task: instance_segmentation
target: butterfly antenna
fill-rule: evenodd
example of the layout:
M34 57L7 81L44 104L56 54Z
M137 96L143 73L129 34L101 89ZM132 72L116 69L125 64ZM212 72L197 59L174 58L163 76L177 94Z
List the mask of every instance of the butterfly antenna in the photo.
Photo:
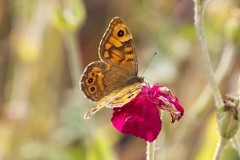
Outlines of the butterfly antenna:
M152 61L155 56L156 56L157 52L156 51L152 57L143 71L141 75L141 77L142 77L144 73Z

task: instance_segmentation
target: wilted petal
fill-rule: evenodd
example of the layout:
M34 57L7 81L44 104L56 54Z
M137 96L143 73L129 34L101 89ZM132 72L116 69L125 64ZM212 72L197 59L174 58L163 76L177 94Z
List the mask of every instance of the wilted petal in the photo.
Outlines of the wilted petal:
M159 96L159 103L158 107L163 110L167 110L170 114L172 118L172 122L173 124L176 120L180 120L180 119L183 115L184 114L184 110L182 106L179 102L178 100L167 87L161 86L159 86L159 91L161 94L161 96Z

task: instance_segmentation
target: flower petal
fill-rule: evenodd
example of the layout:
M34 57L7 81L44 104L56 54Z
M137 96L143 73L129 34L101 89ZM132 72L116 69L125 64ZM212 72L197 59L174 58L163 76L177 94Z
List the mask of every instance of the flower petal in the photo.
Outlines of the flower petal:
M123 107L119 108L114 108L113 111L113 116L111 120L114 127L121 132L127 134L131 134L144 139L147 141L151 142L156 139L161 129L161 125L162 123L160 118L159 111L155 104L140 95L137 96L137 97L130 102L124 105Z
M167 110L170 114L172 118L172 122L173 124L176 120L180 120L180 119L183 115L184 114L184 110L182 106L179 102L178 100L167 87L161 86L159 86L159 91L161 95L159 96L159 100L158 104L159 108L163 110Z
M157 84L151 86L147 84L142 89L140 93L133 99L128 103L121 107L115 108L113 110L113 115L111 120L114 127L121 132L125 134L131 134L144 139L147 141L151 142L156 139L161 130L162 122L161 122L159 110L165 110L169 111L172 118L172 123L179 119L183 116L184 112L183 108L176 97L172 93L168 88Z

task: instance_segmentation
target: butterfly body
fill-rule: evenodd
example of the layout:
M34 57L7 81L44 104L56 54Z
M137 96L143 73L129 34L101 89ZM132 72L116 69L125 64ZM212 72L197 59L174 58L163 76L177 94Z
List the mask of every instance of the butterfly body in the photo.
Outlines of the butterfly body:
M142 86L143 78L137 76L138 72L137 59L135 51L135 47L133 39L129 29L126 26L123 20L118 17L114 17L110 23L108 28L103 36L99 46L99 55L100 61L96 61L89 64L85 69L83 73L80 81L80 85L82 90L88 99L97 102L97 103L93 109L85 114L85 118L89 118L100 109L103 107L119 107L130 101L132 99L141 91Z

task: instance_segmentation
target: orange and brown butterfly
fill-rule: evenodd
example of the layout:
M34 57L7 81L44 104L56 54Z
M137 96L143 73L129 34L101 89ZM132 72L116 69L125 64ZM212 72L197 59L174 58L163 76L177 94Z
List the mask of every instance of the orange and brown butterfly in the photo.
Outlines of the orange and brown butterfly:
M134 42L130 31L127 27L124 21L118 17L114 17L111 21L100 43L98 51L100 60L90 63L85 69L82 75L79 83L82 90L88 99L89 99L97 103L90 111L86 113L84 118L89 118L99 110L104 107L120 107L132 100L142 89L143 78L138 76L137 56L136 55Z

